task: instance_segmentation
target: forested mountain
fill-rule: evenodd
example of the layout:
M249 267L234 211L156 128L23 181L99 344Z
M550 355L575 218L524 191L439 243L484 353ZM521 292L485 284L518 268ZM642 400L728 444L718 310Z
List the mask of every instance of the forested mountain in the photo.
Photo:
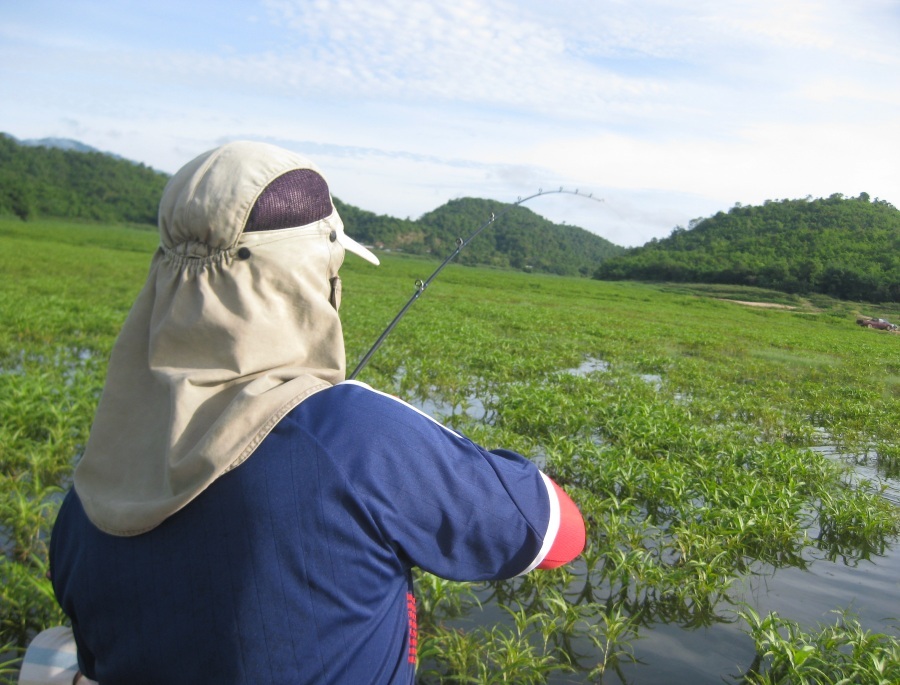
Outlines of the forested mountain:
M677 227L669 237L627 250L581 228L554 224L524 207L512 207L456 257L460 263L499 266L561 274L589 275L606 280L628 279L752 285L794 293L824 293L838 298L877 302L900 301L900 210L863 192L859 197L770 201L761 206L740 206L691 223L688 229ZM25 220L41 216L156 225L158 201L169 176L139 164L80 146L76 141L64 141L68 149L60 149L56 140L22 142L0 133L0 214L14 214ZM466 239L494 213L498 215L510 205L490 200L467 198L453 200L415 220L378 215L334 199L350 235L377 248L444 259L455 249L457 238Z
M14 214L25 220L37 216L59 217L105 221L155 224L159 199L169 176L148 167L96 151L85 151L40 145L26 145L5 134L0 134L0 214Z
M467 246L456 259L463 264L508 267L567 275L590 275L602 260L623 253L625 249L581 228L556 224L521 206L514 207L501 216L508 204L485 199L464 198L451 201L413 221L380 216L358 210L335 200L349 233L358 239L376 246L416 254L428 254L445 259L454 249L458 238L466 239L494 215L498 217L495 222Z
M25 220L38 216L152 224L156 224L159 199L169 177L148 167L93 150L74 141L50 139L22 142L0 133L0 214L14 214ZM602 259L624 252L623 248L581 228L555 224L524 208L516 206L468 246L457 259L462 263L502 266L554 273L590 276ZM499 214L507 205L493 201L470 199L454 200L415 221L374 214L335 199L335 204L350 235L362 242L384 249L444 258L454 250L457 237L466 238L495 212Z
M835 194L825 199L767 201L763 206L740 206L691 223L689 229L676 228L669 237L629 250L623 255L603 262L595 272L595 278L606 280L636 279L641 280L716 283L760 286L792 293L821 293L844 299L874 302L900 302L900 212L889 203L862 193L858 198L848 198Z

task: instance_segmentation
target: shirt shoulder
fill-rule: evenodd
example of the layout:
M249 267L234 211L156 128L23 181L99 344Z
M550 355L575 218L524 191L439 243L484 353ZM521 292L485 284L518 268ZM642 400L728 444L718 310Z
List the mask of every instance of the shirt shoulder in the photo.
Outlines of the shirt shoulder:
M387 538L409 562L443 577L458 580L481 580L515 576L532 566L543 550L546 537L554 535L552 502L544 476L531 461L509 450L488 450L403 401L357 382L345 382L310 397L289 415L344 472L349 485Z

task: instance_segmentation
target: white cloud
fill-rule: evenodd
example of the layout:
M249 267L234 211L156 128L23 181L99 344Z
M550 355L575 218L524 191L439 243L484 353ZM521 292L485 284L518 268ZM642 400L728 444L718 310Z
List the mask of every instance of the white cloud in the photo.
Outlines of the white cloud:
M656 188L685 193L701 193L730 204L739 201L746 204L765 200L840 192L850 194L866 191L883 197L895 194L900 184L900 147L892 124L840 125L762 122L737 132L735 139L720 141L677 137L664 140L649 140L612 134L605 134L590 138L546 140L530 149L530 158L573 177L593 180L596 185L624 188Z
M257 4L203 0L183 8L173 3L139 4L114 12L91 0L73 0L54 13L46 0L0 6L0 128L20 137L70 136L168 171L223 140L243 137L312 142L340 197L373 211L413 217L463 193L509 200L543 186L577 186L604 195L620 216L614 223L568 202L540 200L572 224L579 215L605 236L613 229L633 238L667 235L674 226L740 201L745 204L772 198L865 191L897 203L900 105L897 3L893 0L796 0L704 0L687 4L674 0L455 1L265 0Z
M397 98L407 102L432 103L438 101L525 109L561 117L584 116L586 109L601 106L616 98L636 96L659 87L642 79L633 79L576 59L569 50L569 42L559 29L531 18L527 8L502 2L414 3L392 0L377 3L344 1L312 3L282 0L266 3L278 19L296 32L295 43L289 52L289 80L294 86L307 85L332 93L351 93L372 99Z

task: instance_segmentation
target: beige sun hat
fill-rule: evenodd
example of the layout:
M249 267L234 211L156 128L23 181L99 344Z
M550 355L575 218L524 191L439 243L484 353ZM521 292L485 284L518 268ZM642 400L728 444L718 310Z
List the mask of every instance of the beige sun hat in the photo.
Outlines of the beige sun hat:
M345 379L345 353L338 307L340 291L338 273L346 249L376 264L376 256L346 235L322 174L308 159L282 148L255 142L233 142L199 156L176 173L165 188L159 210L160 246L152 260L148 280L132 308L113 349L107 377L85 453L75 471L74 487L91 521L113 535L134 535L153 528L192 500L220 475L245 461L286 413L312 394Z

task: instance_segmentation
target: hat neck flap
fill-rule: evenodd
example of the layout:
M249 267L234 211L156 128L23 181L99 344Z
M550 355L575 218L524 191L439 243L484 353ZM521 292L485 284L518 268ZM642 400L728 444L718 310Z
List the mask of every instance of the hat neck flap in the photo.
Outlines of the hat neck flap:
M314 216L301 207L300 216L306 223L284 228L245 230L259 198L275 179L299 169L314 180L322 177L309 161L289 151L261 143L234 142L200 156L174 175L164 191L160 207L160 246L153 258L146 283L133 306L112 351L107 378L84 455L75 471L75 488L91 521L113 535L135 535L153 528L194 499L219 476L245 461L284 415L307 397L345 379L345 357L340 319L332 301L332 284L345 254L335 234L344 231L336 211L323 211L323 197L313 198Z

